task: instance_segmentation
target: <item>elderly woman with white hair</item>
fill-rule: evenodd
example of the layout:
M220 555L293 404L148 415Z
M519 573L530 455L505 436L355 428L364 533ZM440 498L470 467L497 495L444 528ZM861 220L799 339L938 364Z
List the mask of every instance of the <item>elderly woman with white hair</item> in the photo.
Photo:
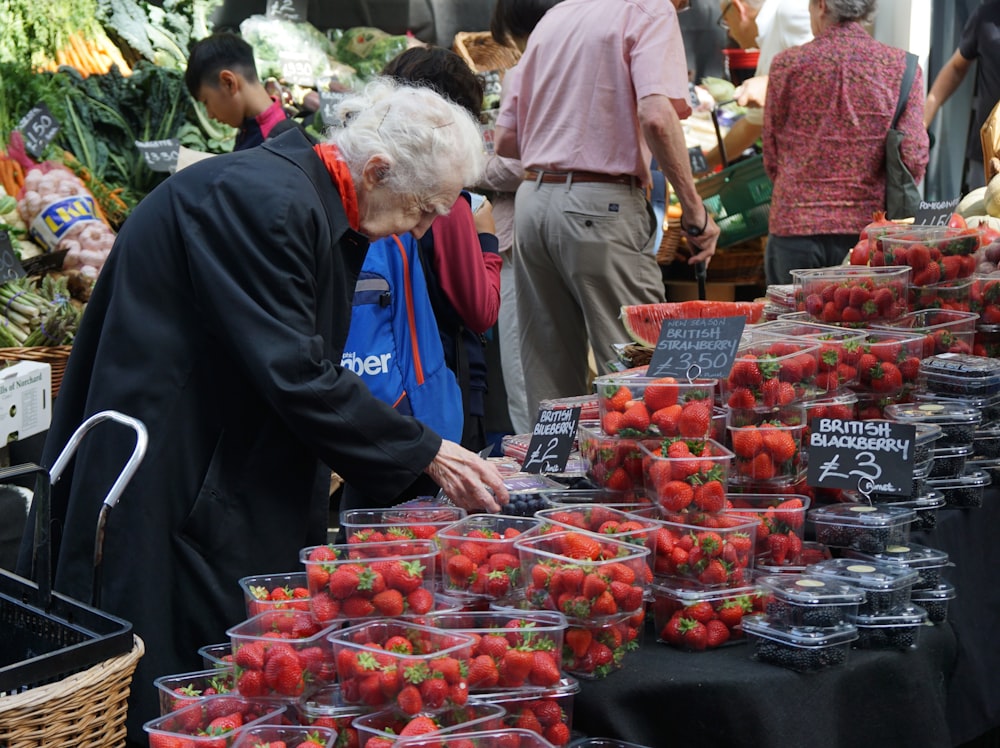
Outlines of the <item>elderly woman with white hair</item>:
M810 17L814 40L777 54L771 65L764 112L763 153L766 170L774 183L769 220L769 237L765 252L765 267L768 284L791 283L790 270L840 264L875 211L885 210L885 142L900 94L906 60L905 51L875 41L862 25L875 12L876 0L810 0ZM916 181L923 178L928 158L928 137L923 125L924 100L922 75L918 65L897 127L904 133L901 150L903 161Z
M494 466L373 397L358 377L339 365L350 320L352 293L370 240L409 230L418 236L457 200L461 186L478 180L484 158L477 124L468 113L430 90L378 82L342 104L346 125L317 147L295 129L256 148L204 160L170 177L138 205L122 228L85 313L58 398L41 462L50 466L75 428L89 415L109 408L140 419L150 431L147 454L108 522L104 544L102 608L131 622L147 648L136 675L128 715L129 740L144 744L142 723L158 714L154 677L199 669L198 648L225 638L226 629L246 617L238 580L245 575L300 569L299 550L326 542L331 468L376 500L395 495L427 472L457 504L471 510L497 511L508 495ZM132 450L132 433L112 427L85 442L52 494L55 589L81 600L90 600L95 522L103 496ZM26 574L31 564L31 532L27 532L18 570Z

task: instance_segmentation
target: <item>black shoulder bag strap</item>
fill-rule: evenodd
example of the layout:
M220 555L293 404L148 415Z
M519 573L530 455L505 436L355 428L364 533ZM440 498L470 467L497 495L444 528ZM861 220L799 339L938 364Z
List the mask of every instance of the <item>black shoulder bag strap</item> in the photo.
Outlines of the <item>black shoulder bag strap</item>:
M915 77L918 59L915 54L906 52L906 65L901 85L894 116L891 125L891 129L897 129L898 123L906 104Z

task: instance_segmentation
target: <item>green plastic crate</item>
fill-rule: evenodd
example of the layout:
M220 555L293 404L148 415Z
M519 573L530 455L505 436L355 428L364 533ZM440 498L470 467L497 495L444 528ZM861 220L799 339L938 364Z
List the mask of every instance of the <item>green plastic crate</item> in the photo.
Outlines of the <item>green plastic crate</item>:
M697 181L696 187L707 209L722 231L716 246L725 247L750 239L756 238L767 234L773 184L765 172L762 155L758 154L734 164L716 173Z

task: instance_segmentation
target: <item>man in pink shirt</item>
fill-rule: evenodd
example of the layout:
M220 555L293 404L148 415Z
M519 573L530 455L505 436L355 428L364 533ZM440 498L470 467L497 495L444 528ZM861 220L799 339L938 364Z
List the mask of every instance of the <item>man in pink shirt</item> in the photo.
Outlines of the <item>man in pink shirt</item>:
M497 122L495 145L497 155L521 159L526 175L516 194L513 250L522 359L529 412L536 412L539 400L588 393L588 343L601 374L625 333L619 318L621 305L664 301L664 284L652 248L656 230L654 214L646 196L652 155L659 163L683 207L692 263L707 261L714 252L719 231L696 192L678 112L689 114L686 60L676 9L688 0L564 0L546 13L533 31L520 62L505 76L503 101Z

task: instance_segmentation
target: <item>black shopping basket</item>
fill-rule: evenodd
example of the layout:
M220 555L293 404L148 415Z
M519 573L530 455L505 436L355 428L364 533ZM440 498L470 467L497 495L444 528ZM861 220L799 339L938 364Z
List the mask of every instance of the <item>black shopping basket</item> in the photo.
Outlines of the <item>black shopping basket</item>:
M145 454L147 439L146 429L140 421L113 411L104 411L91 416L77 429L49 472L34 463L0 469L0 481L27 475L35 475L34 575L36 582L0 569L0 732L2 736L5 699L32 689L59 681L107 660L127 654L136 647L130 623L98 609L103 534L108 512L114 507ZM104 500L98 517L94 559L94 600L86 604L52 590L50 525L51 515L50 485L57 481L86 433L97 424L109 420L131 427L136 433L136 443L132 454Z

